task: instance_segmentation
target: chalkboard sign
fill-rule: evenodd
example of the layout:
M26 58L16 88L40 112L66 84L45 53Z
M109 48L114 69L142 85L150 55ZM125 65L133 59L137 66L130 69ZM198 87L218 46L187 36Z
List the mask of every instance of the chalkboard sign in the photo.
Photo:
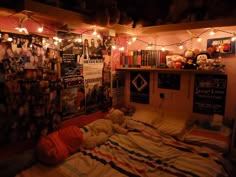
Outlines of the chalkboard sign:
M227 75L222 75L218 74L214 75L214 74L210 75L206 74L196 74L195 76L194 89L193 110L193 112L211 115L213 114L217 114L224 115L225 107L225 102L227 83Z

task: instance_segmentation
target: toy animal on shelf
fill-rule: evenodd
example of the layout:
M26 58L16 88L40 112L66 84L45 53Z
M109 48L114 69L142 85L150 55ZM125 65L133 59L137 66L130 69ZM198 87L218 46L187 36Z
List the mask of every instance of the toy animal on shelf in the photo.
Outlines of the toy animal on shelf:
M202 70L211 70L220 71L224 71L225 67L225 64L224 66L223 61L221 57L217 58L211 58L209 54L210 53L204 52L200 53L196 56L197 69Z
M184 57L186 58L186 61L183 65L183 69L196 69L197 67L195 58L195 54L194 51L190 50L186 50L184 53Z

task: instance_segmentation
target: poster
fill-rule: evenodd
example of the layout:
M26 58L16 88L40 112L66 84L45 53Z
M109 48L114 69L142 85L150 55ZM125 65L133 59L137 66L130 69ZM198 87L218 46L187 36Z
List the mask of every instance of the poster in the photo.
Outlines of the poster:
M102 39L99 37L91 35L83 35L83 42L82 40L83 46L83 53L82 57L85 62L85 60L102 59L103 57L103 55L106 49L103 43L103 39Z
M80 75L82 73L82 69L81 64L77 62L77 55L71 54L64 54L62 55L61 72L61 76L64 77Z
M103 95L102 75L103 69L103 60L99 59L94 60L90 60L84 61L83 68L84 66L84 71L85 87L85 91L86 109L86 113L97 112L102 105L104 100Z
M193 108L193 112L211 115L216 114L224 115L225 109L226 92L227 86L227 75L217 75L197 74L196 76L195 74L194 91Z
M235 55L235 41L233 41L232 42L231 37L223 37L225 38L220 38L208 39L207 42L207 49L211 49L211 51L213 51L211 55L212 55L213 59L214 58L221 56L224 56Z
M131 81L130 86L130 101L133 102L141 103L145 104L149 104L149 96L150 90L149 86L150 80L150 73L148 72L130 72Z
M158 73L158 88L171 89L176 90L180 90L180 74L176 74L162 73Z
M73 54L80 55L81 57L83 50L83 43L78 40L79 39L81 38L81 34L70 33L66 32L58 31L57 34L59 38L63 39L60 43L60 48L64 55L65 54Z
M61 91L61 108L62 116L65 118L69 117L68 116L81 114L85 113L85 97L84 82L84 78L81 76L74 76L76 77L71 77L63 78L64 89L62 90Z

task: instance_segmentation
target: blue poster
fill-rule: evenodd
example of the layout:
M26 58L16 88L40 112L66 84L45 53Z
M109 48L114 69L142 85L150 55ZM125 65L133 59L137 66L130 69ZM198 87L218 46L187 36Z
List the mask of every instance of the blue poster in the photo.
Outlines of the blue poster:
M235 41L233 41L232 42L231 37L223 37L225 38L220 38L208 39L207 42L207 49L212 52L211 55L212 58L216 58L220 56L236 55L235 54Z

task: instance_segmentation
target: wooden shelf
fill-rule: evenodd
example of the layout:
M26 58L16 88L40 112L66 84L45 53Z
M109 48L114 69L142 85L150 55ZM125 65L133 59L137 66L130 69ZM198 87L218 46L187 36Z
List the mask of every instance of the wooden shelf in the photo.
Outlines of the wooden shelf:
M169 72L176 73L194 73L211 74L225 74L224 72L211 70L205 70L189 69L179 69L163 68L146 68L130 67L120 67L116 68L116 71L141 71L158 72L166 72L171 73Z

